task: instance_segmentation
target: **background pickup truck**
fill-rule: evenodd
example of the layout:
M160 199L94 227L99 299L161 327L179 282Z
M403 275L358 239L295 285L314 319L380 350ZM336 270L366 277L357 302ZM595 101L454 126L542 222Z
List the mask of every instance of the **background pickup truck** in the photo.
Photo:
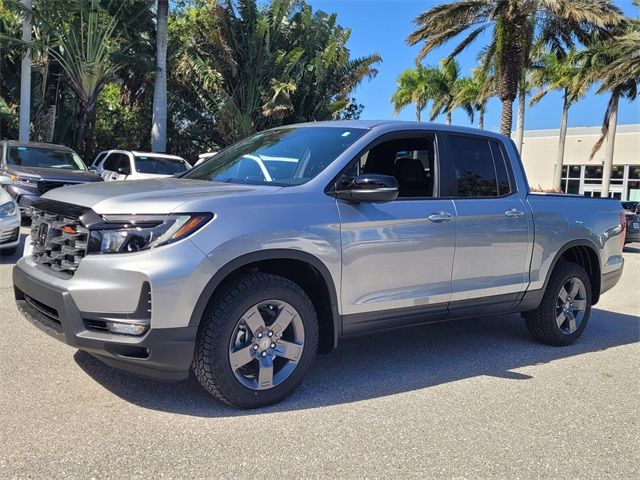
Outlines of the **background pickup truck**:
M619 280L623 268L624 218L618 201L561 195L531 194L514 144L506 137L484 131L431 124L394 122L331 122L288 126L260 133L226 149L179 178L83 185L49 191L33 207L31 236L13 274L17 304L26 318L49 334L118 368L159 379L181 380L192 370L204 388L223 401L242 407L256 407L280 401L296 389L312 364L316 353L332 350L343 336L421 323L521 311L534 338L551 345L569 345L585 330L592 305ZM287 158L286 168L272 168L267 179L255 159Z
M7 190L12 197L19 205L21 210L26 209L44 193L52 189L76 184L97 182L102 180L99 176L89 171L79 156L71 149L61 145L33 142L23 142L4 140L0 142L0 175L7 176L12 180L12 184L7 186Z

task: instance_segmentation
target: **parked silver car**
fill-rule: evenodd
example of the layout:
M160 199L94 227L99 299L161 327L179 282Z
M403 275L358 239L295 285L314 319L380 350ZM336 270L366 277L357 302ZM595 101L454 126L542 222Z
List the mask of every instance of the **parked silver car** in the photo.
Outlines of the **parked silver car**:
M319 352L331 351L343 336L428 322L521 311L534 338L551 345L569 345L585 330L592 306L617 283L623 269L624 217L618 201L574 196L531 193L517 153L510 139L485 131L426 123L349 121L287 126L259 133L224 150L180 178L98 184L50 191L33 208L30 240L14 271L16 302L27 319L51 335L118 368L154 378L180 380L192 369L204 388L221 400L245 408L277 403L297 388ZM238 168L252 158L296 159L286 175L265 176L261 169Z

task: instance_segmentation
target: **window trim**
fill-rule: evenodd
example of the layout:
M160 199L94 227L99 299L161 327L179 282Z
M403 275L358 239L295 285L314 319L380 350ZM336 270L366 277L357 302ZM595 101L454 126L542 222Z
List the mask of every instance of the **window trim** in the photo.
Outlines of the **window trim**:
M447 191L449 196L439 198L454 200L492 200L511 197L517 195L519 192L509 157L502 141L496 138L484 135L461 132L444 132L445 139L443 142L446 153L447 162L445 167L449 180ZM506 194L494 196L479 196L463 197L457 195L457 182L455 177L455 173L453 157L451 145L451 136L463 136L486 141L488 142L496 174L496 186L499 192L498 178L496 168L496 160L491 146L491 142L496 142L503 156L503 160L507 169L507 173L510 184L510 192Z
M439 195L443 186L440 163L441 154L441 150L439 146L442 142L442 132L424 129L417 129L413 130L395 131L381 135L370 142L353 156L332 180L328 183L324 189L324 193L332 197L331 193L336 192L336 183L344 174L351 167L368 151L384 142L406 138L429 138L433 139L434 153L434 188L433 195L429 197L402 197L398 196L393 202L400 201L411 201L440 200L444 198Z

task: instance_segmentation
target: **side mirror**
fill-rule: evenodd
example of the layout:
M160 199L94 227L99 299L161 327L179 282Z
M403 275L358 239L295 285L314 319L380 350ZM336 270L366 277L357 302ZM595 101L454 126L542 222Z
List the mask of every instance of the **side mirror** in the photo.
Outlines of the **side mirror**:
M395 200L398 196L399 192L399 186L396 178L392 176L373 174L364 174L354 177L350 185L343 189L335 192L334 195L338 198L350 201L357 202L382 203Z
M0 177L0 185L5 186L10 185L14 182L13 181L10 176L3 175L1 176Z
M118 167L117 170L116 170L118 174L125 175L129 175L131 174L130 169L129 169L125 167Z

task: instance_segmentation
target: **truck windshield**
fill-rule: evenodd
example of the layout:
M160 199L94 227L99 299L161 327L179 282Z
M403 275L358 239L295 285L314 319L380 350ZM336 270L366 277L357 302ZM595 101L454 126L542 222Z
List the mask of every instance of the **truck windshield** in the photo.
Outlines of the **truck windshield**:
M80 157L75 152L67 150L51 149L40 147L16 146L8 146L7 164L12 166L33 167L52 168L72 170L87 170Z
M135 156L135 165L136 171L140 173L157 174L172 175L183 172L189 169L189 166L185 160L168 157L154 156Z
M222 151L204 163L185 174L182 178L234 183L267 184L283 186L303 184L318 175L345 150L367 131L363 129L332 127L294 127L271 130L256 134Z

